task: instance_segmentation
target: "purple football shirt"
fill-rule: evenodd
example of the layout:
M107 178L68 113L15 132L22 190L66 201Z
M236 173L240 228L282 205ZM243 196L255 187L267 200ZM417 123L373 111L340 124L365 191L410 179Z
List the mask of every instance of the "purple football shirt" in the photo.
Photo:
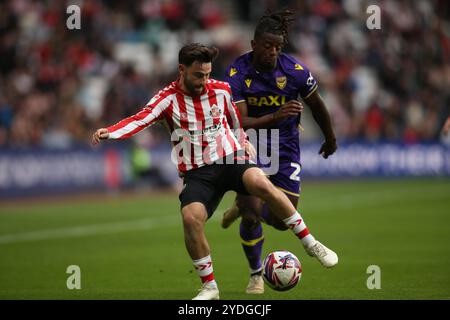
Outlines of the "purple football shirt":
M258 72L251 63L252 56L252 52L248 52L238 58L228 67L225 79L231 86L233 97L235 103L246 100L248 108L248 115L251 117L259 117L277 111L280 106L291 100L308 97L317 88L317 84L311 73L304 64L287 54L281 53L277 61L277 65L274 71L266 72ZM272 128L278 128L282 131L281 136L286 138L298 135L298 117L291 117L272 126Z
M249 52L237 58L227 69L225 79L231 86L234 102L246 101L249 117L260 117L275 112L284 104L291 100L295 100L299 98L306 98L317 89L317 83L307 67L301 62L286 54L281 53L277 61L276 69L269 72L257 72L251 62L253 52ZM300 121L300 115L287 118L267 127L269 129L279 129L279 145L273 147L279 151L280 163L280 174L292 178L290 171L297 169L290 164L295 163L300 164L300 157L299 134L298 126ZM267 140L262 137L258 136L258 144L266 143L270 151L270 130L269 130ZM295 190L295 186L291 187L286 186L287 181L279 181L278 186L282 183L285 188Z

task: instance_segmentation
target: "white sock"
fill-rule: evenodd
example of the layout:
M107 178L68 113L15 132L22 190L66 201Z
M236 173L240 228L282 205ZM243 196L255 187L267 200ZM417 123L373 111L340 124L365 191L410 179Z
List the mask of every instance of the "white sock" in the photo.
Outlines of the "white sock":
M283 221L294 233L301 240L304 247L309 247L315 243L316 241L314 237L310 234L308 229L301 216L297 211L293 215L288 218L284 219Z
M217 287L217 284L214 277L213 271L212 260L210 255L200 259L194 260L193 261L194 266L197 272L201 279L202 283L208 282L208 284Z

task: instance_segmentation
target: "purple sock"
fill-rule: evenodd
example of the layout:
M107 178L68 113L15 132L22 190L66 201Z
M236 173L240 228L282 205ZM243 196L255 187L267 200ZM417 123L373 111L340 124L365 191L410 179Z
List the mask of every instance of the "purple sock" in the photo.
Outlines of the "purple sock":
M262 248L264 240L262 226L260 222L250 222L244 219L241 219L240 228L240 234L242 245L252 273L256 273L257 271L261 270L262 266L261 260Z

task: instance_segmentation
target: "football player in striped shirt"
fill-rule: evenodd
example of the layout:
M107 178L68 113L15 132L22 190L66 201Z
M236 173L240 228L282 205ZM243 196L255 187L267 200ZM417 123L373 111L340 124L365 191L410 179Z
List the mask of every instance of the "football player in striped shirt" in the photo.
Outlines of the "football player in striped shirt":
M277 189L256 165L249 161L244 150L251 154L252 150L241 127L239 113L231 98L231 90L228 83L214 80L209 78L212 68L212 62L218 53L217 49L197 44L183 46L179 53L179 78L155 95L141 111L107 128L100 128L93 134L92 141L94 145L105 139L123 139L131 137L147 127L157 122L162 122L170 130L173 147L172 158L183 178L184 187L179 196L184 232L185 245L195 268L202 282L202 287L195 300L208 300L219 299L219 291L214 275L209 245L204 232L205 223L213 214L226 191L233 190L240 194L257 196L264 200L276 215L277 219L285 222L297 236L305 233L306 226L300 215L284 193ZM329 259L329 256L317 256L318 260Z
M291 11L283 11L263 16L257 25L251 45L253 50L237 58L228 68L225 80L230 83L234 100L240 112L244 129L256 128L258 145L267 144L267 150L278 149L279 172L270 176L272 183L287 196L295 207L297 207L300 190L300 173L301 167L299 137L300 116L303 106L298 100L299 96L310 108L315 120L323 132L325 140L319 152L325 159L337 149L335 137L328 112L324 103L318 92L318 86L312 74L303 63L281 51L287 40L288 26L293 20ZM264 238L261 224L262 220L278 229L285 230L286 226L275 218L268 205L255 198L238 194L234 206L224 213L222 225L225 229L241 215L240 232L241 241L250 269L250 279L246 291L250 294L259 294L264 292L264 284L261 275L262 270L261 257ZM308 237L308 230L304 229L300 236L309 255L330 254L331 259L326 259L325 267L333 267L338 261L337 256L328 250L320 243ZM279 140L277 146L271 146L271 130L278 130ZM264 167L263 161L258 156L258 166ZM258 131L266 128L267 137Z

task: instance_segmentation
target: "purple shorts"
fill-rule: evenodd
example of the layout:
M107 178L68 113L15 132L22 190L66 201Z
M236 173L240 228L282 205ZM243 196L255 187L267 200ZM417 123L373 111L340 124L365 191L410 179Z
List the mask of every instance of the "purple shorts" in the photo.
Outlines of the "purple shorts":
M299 144L298 139L292 139L279 144L278 161L279 164L277 172L269 175L269 178L274 185L288 195L292 196L299 197L301 188L301 182L300 178L301 166ZM264 168L269 165L262 165L258 160L258 165L264 172Z
M292 196L299 197L301 189L301 181L300 179L301 165L299 162L287 161L280 161L279 169L277 173L268 177L274 185L282 191L288 195Z

